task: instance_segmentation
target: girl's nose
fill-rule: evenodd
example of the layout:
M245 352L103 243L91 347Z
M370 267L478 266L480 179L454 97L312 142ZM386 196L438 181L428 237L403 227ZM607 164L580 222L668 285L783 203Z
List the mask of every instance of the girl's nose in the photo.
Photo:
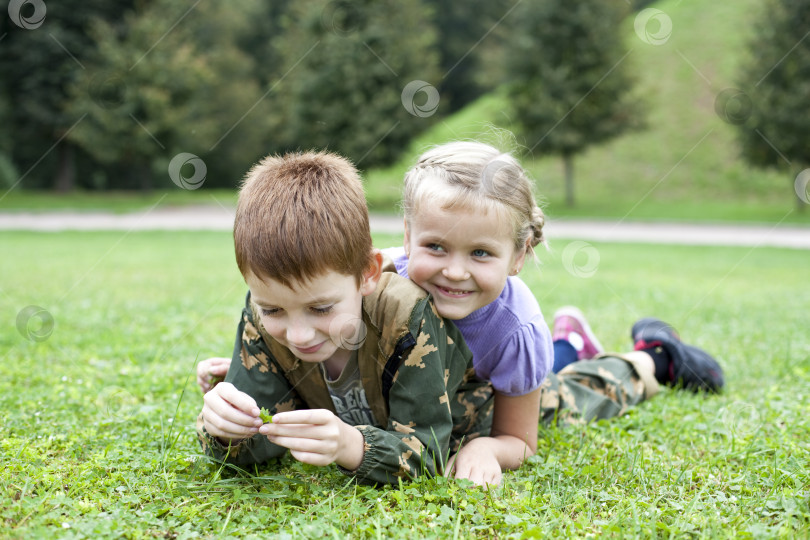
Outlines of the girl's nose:
M470 278L470 273L467 271L462 262L457 259L451 259L442 271L444 277L450 280L457 281L462 281Z

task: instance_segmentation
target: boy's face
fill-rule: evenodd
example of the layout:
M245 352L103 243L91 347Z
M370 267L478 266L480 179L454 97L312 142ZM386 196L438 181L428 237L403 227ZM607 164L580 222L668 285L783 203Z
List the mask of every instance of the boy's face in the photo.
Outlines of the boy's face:
M324 362L336 355L348 357L344 352L359 348L364 335L362 325L362 298L375 290L378 277L364 275L361 285L357 286L355 277L331 271L308 281L293 282L292 289L275 280L259 278L250 272L246 277L246 282L250 289L253 301L259 306L261 322L269 334L288 349L298 358L306 362Z
M432 295L436 309L443 317L454 320L463 318L498 298L504 288L508 276L516 274L524 264L525 252L516 253L510 224L492 211L484 214L463 209L446 210L437 207L429 212L418 212L406 226L404 242L408 260L408 275L416 283Z

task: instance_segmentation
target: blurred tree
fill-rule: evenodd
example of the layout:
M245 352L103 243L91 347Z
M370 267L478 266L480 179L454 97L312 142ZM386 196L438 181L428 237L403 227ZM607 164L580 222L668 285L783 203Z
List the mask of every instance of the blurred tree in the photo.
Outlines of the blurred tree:
M284 61L281 78L274 96L274 116L269 119L274 130L284 135L288 148L328 148L349 157L362 168L392 161L404 148L413 135L427 127L438 109L438 58L435 45L436 40L428 12L421 1L404 4L393 0L303 0L292 4L283 21L284 33L276 40Z
M426 0L426 4L432 8L434 25L439 37L435 46L440 58L441 78L438 88L446 113L455 112L487 92L497 87L502 81L498 70L499 64L486 61L493 55L501 53L503 36L498 29L506 27L514 2L507 0L469 0L462 2L451 0Z
M67 109L75 118L82 118L68 137L100 162L125 167L129 178L117 178L107 183L110 187L151 189L154 177L161 180L159 185L172 186L167 169L172 158L182 152L200 157L208 168L207 185L233 185L249 166L262 152L261 128L266 107L260 98L253 61L235 46L237 39L253 21L252 10L257 9L258 1L240 3L238 10L223 0L213 1L186 6L169 0L155 0L144 9L126 14L123 25L112 25L101 19L94 20L89 32L98 46L95 53L86 60L87 65L69 89L70 101Z
M8 102L14 104L6 113L0 128L4 133L0 138L1 149L16 165L17 169L24 171L21 185L39 187L51 185L62 192L71 189L75 181L75 149L66 137L77 119L64 110L65 89L85 70L84 60L94 47L92 39L85 31L88 19L95 17L107 20L114 24L119 21L121 12L129 8L134 2L126 1L113 3L100 0L65 0L58 2L9 2L0 20L0 39L3 43L0 58L0 92Z
M530 152L558 154L562 156L565 170L566 204L574 206L573 157L591 145L599 143L642 125L642 111L639 98L632 93L633 83L620 33L621 23L629 8L622 0L609 0L602 2L587 2L580 0L550 0L545 2L526 2L517 7L514 16L514 35L507 48L506 67L510 82L508 91L515 123L519 126Z
M289 8L290 0L275 0L268 2L261 2L252 10L251 17L254 23L247 26L237 37L239 48L252 57L255 65L255 75L261 87L269 88L281 77L282 59L276 41L282 31L282 18Z
M282 152L289 148L288 141L285 136L284 114L279 111L287 106L278 100L279 86L284 79L284 59L278 45L284 39L280 37L284 29L282 21L291 3L291 0L274 0L270 2L261 2L251 14L254 24L250 24L237 38L238 47L253 59L254 76L262 92L262 115L254 117L261 131L254 136L260 143L263 155Z
M749 59L740 72L740 90L726 89L717 96L716 109L723 119L737 126L743 157L752 165L766 167L781 167L790 171L790 187L796 188L795 179L803 169L810 167L810 116L808 112L808 97L810 90L810 0L769 0L762 11L749 44ZM797 209L801 210L806 206L799 189L795 189Z

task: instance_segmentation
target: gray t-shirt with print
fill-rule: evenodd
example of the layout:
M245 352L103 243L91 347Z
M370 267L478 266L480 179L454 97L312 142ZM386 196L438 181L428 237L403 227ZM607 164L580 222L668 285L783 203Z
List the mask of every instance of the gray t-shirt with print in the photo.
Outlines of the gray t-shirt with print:
M321 364L321 371L339 418L350 425L377 425L376 421L369 405L362 383L360 375L356 351L355 350L337 379L331 380Z

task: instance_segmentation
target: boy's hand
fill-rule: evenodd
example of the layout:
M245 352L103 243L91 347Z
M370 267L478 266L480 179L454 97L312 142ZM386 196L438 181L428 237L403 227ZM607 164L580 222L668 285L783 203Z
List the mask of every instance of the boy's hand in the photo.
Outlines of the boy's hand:
M204 394L208 392L219 382L225 377L230 366L231 358L222 358L216 357L200 361L197 366L197 383Z
M249 438L257 433L262 422L259 416L260 410L253 398L247 394L238 390L230 383L222 382L204 395L204 405L202 411L203 420L206 431L211 435L225 441L235 441Z
M472 440L462 446L458 453L453 457L445 475L470 480L477 485L486 487L500 485L502 478L502 471L500 465L491 445L494 441L489 437L481 437Z
M264 424L259 431L273 443L288 448L294 458L302 462L319 466L324 466L335 463L349 470L356 470L361 464L364 453L364 438L360 431L342 421L331 411L322 409L292 411L274 414L272 423Z

